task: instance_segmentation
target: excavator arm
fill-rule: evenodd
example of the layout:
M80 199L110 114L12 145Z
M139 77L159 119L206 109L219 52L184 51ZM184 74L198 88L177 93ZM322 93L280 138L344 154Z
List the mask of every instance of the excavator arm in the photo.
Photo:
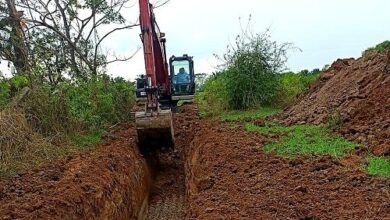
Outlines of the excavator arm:
M140 14L141 40L143 44L146 76L146 82L144 87L144 91L146 94L146 100L144 112L135 112L135 118L137 127L138 141L138 145L142 153L143 152L154 151L163 148L173 148L174 143L172 119L172 113L170 109L161 110L160 103L164 100L171 100L171 88L165 49L165 36L160 31L155 19L153 11L153 7L148 0L139 0Z
M146 111L156 111L158 106L159 99L168 99L171 94L171 90L165 46L166 39L165 38L165 34L160 32L159 28L156 22L152 4L150 4L148 0L139 0L140 14L141 39L143 44L145 66L147 82L146 90L147 96L147 100Z

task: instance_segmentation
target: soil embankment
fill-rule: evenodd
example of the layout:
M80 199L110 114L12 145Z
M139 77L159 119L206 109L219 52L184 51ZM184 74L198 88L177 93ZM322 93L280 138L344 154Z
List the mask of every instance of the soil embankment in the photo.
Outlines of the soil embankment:
M96 149L57 160L52 163L18 176L10 180L0 183L0 219L135 219L142 216L146 212L147 198L151 182L145 160L136 152L135 128L131 123L120 127Z
M390 219L390 180L370 177L358 170L349 170L337 160L327 156L321 157L298 157L294 159L288 159L272 154L264 153L260 148L267 140L263 137L247 133L242 127L232 127L231 125L209 120L200 120L192 143L186 154L187 192L188 207L186 217L188 219Z
M347 138L368 144L375 155L390 156L390 72L388 67L390 66L390 56L383 53L371 53L356 60L352 59L336 60L328 70L321 74L320 79L314 83L308 92L300 97L299 101L293 106L281 115L282 121L287 124L302 123L312 123L316 124L332 122L340 127L339 132Z

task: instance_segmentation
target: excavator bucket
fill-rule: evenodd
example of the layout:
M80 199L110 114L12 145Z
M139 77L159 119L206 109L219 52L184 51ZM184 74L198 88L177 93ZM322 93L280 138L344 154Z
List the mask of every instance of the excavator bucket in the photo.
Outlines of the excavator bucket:
M153 151L160 149L174 148L174 136L172 120L172 114L171 110L159 110L158 113L151 114L143 112L136 112L135 117L136 124L137 128L138 140L138 146L140 150L144 152Z

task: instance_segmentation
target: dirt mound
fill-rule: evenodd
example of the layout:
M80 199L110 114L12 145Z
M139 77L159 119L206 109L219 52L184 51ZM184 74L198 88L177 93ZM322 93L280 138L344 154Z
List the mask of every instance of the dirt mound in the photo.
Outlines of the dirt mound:
M260 147L267 141L264 137L245 132L243 127L232 127L228 124L222 124L216 121L201 120L195 130L196 135L187 152L187 167L186 165L188 206L186 218L191 219L386 219L390 218L390 203L389 180L367 177L362 171L346 169L339 161L328 156L322 157L299 157L290 160L273 154L265 154Z
M122 126L97 148L80 154L59 159L54 162L20 175L8 181L0 182L0 219L133 219L140 215L143 207L147 205L147 197L149 190L150 180L145 161L135 150L135 130L132 124Z
M308 92L301 97L296 104L282 114L281 118L284 123L289 124L300 123L298 124L310 123L317 124L331 122L341 126L340 132L345 136L353 140L369 143L373 147L385 144L390 145L390 73L387 69L390 62L389 57L385 54L373 53L356 60L352 59L336 60L328 70L322 73L320 77L311 87ZM385 148L384 153L390 150Z

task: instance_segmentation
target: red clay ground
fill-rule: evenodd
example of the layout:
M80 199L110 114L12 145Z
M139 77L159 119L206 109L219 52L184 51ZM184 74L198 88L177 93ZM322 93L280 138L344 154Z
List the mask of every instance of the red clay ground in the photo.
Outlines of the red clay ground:
M148 219L380 219L390 219L390 178L384 179L369 177L359 169L351 170L338 161L329 157L301 157L289 160L273 154L266 154L261 151L261 147L267 140L259 135L246 133L242 127L233 127L226 123L198 118L195 106L183 106L183 112L175 115L176 152L162 155L162 162L151 193ZM150 183L145 162L134 149L135 143L135 129L131 124L117 129L112 137L95 150L59 160L15 178L1 183L0 204L0 215L2 219L136 219L140 210Z
M14 178L9 181L0 182L0 219L133 219L140 215L140 210L147 205L146 200L151 182L146 166L145 160L139 156L135 149L135 130L132 124L122 126L109 138L96 149L73 156L69 156Z
M229 125L205 120L199 120L195 136L190 148L186 150L187 161L186 165L188 202L186 219L390 219L390 179L371 178L361 171L357 170L349 170L338 161L329 157L301 157L289 160L276 155L263 153L260 148L266 140L262 137L246 133L242 127L233 128Z

